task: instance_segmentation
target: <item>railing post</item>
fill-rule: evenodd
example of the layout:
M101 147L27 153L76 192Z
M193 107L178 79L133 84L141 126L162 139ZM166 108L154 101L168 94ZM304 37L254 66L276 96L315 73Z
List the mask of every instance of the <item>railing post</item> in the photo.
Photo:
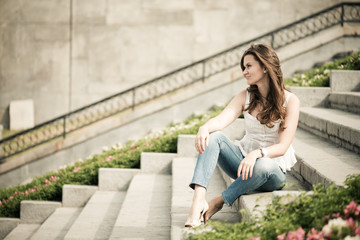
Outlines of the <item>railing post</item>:
M132 100L132 110L136 109L135 108L135 88L133 88L132 93L133 91Z
M344 24L344 13L345 15L344 10L344 4L342 4L341 7L341 24L342 28Z
M66 136L66 115L64 116L63 125L63 138L67 137Z
M271 35L271 46L274 50L275 49L274 46L274 32L272 32Z
M2 140L2 135L3 125L0 124L0 140ZM0 146L0 158L1 156L1 144ZM1 163L1 159L0 161Z
M202 75L202 82L206 81L205 80L205 70L206 72L205 66L205 62L207 61L203 61Z

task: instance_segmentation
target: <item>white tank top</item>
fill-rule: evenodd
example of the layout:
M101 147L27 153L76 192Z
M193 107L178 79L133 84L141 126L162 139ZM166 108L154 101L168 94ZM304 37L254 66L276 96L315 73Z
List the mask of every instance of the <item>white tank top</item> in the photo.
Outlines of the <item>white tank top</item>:
M278 141L279 134L280 120L273 123L275 125L271 128L267 127L265 124L261 124L258 120L247 111L243 112L245 123L245 136L239 141L234 142L240 149L243 155L246 156L250 152L254 150L267 147L276 144ZM293 167L296 162L295 152L291 144L290 146L284 155L276 158L272 158L279 166L283 172L289 171ZM245 108L248 107L250 100L250 95L247 91L246 99ZM292 94L291 92L286 98L284 105L286 107L288 100Z

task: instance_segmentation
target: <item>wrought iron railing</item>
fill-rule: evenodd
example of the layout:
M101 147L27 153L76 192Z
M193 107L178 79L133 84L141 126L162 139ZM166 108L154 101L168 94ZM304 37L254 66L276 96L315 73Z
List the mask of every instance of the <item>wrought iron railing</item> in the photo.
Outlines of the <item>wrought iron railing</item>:
M143 103L192 84L224 71L239 64L240 55L251 42L260 42L270 44L274 49L278 49L292 43L339 24L343 26L344 23L351 22L360 22L360 3L341 3L317 13L263 35L245 42L206 58L134 87L69 113L26 130L4 139L0 140L0 162L11 156L22 152L28 149L52 140L59 137L64 137L69 133L100 120L136 106Z

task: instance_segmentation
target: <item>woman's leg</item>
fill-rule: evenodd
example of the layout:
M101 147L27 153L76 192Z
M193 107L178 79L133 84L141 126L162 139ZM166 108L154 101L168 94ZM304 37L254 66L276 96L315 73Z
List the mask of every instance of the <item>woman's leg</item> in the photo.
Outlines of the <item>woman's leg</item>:
M215 132L210 134L209 145L205 149L204 153L198 155L197 163L196 164L192 181L189 186L195 190L195 185L200 185L207 189L214 171L218 163L223 170L232 178L236 178L237 169L243 157L241 150L221 132Z
M271 191L280 189L284 186L286 179L286 175L279 167L274 161L268 158L258 158L255 163L252 177L242 181L241 176L234 181L222 194L223 199L225 203L229 206L239 197L244 194L248 193L254 190Z
M243 157L239 148L232 143L222 132L215 132L210 135L209 144L206 148L204 154L199 154L195 169L192 181L190 187L194 189L194 194L193 201L189 215L188 220L193 219L199 218L199 213L204 209L205 199L206 190L208 186L214 171L217 163L221 164L226 170L224 171L229 172L231 168L235 168L235 175L240 162ZM215 201L212 200L209 205L209 212L213 214L222 208L223 201L220 194L220 198ZM220 203L219 199L221 199L221 205Z

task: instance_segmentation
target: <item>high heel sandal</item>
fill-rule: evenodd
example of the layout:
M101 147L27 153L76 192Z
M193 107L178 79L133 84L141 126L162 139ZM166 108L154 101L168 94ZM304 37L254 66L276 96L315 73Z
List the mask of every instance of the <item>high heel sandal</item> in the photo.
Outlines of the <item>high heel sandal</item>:
M209 208L208 204L205 200L205 205L203 209L200 213L200 218L198 219L194 219L186 221L185 226L186 227L190 228L194 228L199 226L203 223L206 224L207 220L207 212Z

